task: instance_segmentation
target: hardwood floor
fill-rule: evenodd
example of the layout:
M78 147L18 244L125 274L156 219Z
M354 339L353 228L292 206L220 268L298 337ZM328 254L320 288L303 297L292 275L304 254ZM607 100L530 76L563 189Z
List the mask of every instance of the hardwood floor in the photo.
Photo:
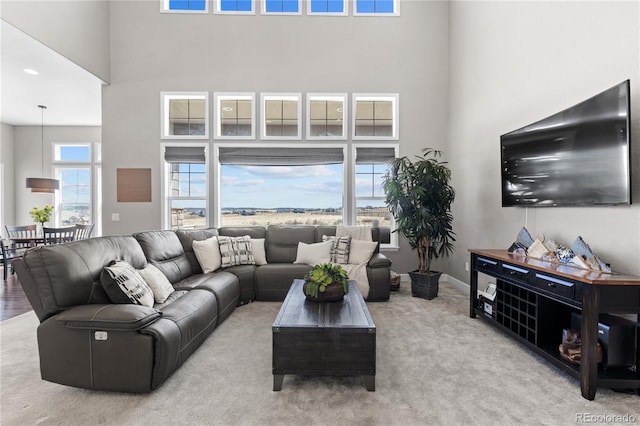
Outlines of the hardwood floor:
M3 281L0 291L0 321L13 317L32 310L31 306L15 274L10 274L9 272L7 281Z

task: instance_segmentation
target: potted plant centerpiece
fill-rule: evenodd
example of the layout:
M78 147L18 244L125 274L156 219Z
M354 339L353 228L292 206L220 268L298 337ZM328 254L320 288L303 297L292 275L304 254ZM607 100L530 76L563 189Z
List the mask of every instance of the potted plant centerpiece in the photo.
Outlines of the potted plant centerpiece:
M383 179L383 186L386 196L386 203L396 222L395 232L402 234L408 241L412 249L418 250L418 269L409 273L411 278L412 296L432 299L437 296L439 279L441 272L431 271L431 260L449 255L453 250L454 233L452 227L451 205L455 197L455 190L450 186L451 172L446 163L438 160L443 152L429 148L422 150L423 154L413 161L407 157L396 158L391 162L390 169Z
M338 264L325 263L315 265L306 275L303 287L303 291L307 299L312 301L323 302L337 301L342 300L345 294L348 294L349 289L347 272Z
M53 210L53 206L49 205L45 205L42 209L34 206L29 212L30 215L34 221L40 223L41 227L44 227L44 224L50 220Z

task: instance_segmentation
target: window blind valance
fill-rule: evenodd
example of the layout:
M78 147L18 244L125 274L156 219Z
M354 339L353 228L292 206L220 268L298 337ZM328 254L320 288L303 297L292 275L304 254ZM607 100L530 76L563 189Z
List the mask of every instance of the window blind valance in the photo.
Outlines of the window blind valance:
M164 157L166 162L171 163L206 163L205 151L205 147L196 147L188 146L186 147L166 147Z
M219 150L219 164L245 165L260 166L258 165L277 166L293 166L332 164L339 164L343 163L344 157L342 148L263 148L255 147L249 148L221 147Z
M374 147L372 148L369 147L365 148L356 148L356 164L384 164L388 163L395 158L395 152L394 148Z

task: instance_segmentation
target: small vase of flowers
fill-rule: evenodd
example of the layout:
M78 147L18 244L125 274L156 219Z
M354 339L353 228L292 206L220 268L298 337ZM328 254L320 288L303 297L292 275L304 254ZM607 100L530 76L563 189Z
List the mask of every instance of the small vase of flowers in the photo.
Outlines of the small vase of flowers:
M41 224L41 226L45 226L43 225L50 220L53 210L53 206L49 205L45 205L41 210L37 207L33 207L29 212L34 221Z
M305 276L305 282L303 286L303 291L307 299L318 302L323 302L338 301L343 299L345 294L348 294L349 289L347 272L339 264L323 263L314 266Z

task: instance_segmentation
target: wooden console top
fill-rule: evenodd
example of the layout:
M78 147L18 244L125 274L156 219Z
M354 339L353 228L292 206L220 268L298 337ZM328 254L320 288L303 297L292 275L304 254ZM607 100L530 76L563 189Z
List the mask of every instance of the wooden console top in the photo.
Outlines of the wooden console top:
M470 252L479 256L485 256L489 258L502 261L553 274L588 284L601 285L623 285L640 286L640 277L615 273L607 273L583 269L565 264L549 262L539 259L526 256L520 256L503 249L469 249Z

